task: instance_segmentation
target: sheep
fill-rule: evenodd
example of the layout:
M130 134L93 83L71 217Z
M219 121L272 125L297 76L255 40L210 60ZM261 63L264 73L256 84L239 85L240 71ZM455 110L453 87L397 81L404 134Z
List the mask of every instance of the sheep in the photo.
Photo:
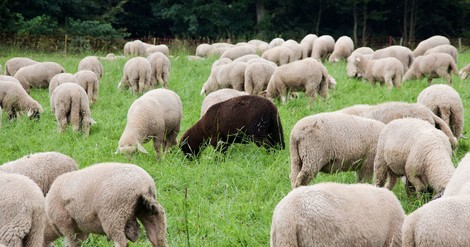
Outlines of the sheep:
M2 75L0 75L0 81L6 81L15 82L19 84L20 86L21 84L17 79L12 76Z
M156 52L160 52L164 54L167 57L169 57L169 49L167 45L163 44L159 45L153 45L147 48L146 51L147 56L149 56L154 53Z
M290 62L294 61L301 60L303 56L303 48L297 41L290 39L286 41L280 46L285 46L289 48L293 51L294 57L293 55L293 59L290 60Z
M293 50L286 46L279 45L269 49L262 53L261 57L267 60L275 63L278 65L283 65L295 61L295 55Z
M23 67L35 64L39 63L38 62L32 59L24 57L17 57L9 59L5 63L5 75L10 76L14 76L19 69Z
M218 66L231 63L232 62L234 62L231 59L227 58L220 58L216 60L215 60L212 65L211 68L211 73L213 69Z
M406 176L407 180L415 187L418 193L423 192L429 186L433 189L437 196L441 195L455 170L452 160L452 149L447 137L444 133L436 129L430 123L420 119L414 118L404 118L391 121L385 126L379 136L374 164L375 184L380 187L384 186L387 179L386 187L391 190L394 186L399 176Z
M269 43L266 42L261 40L254 39L247 42L247 43L255 47L256 51L260 53L261 53L268 49Z
M257 95L267 88L267 86L272 75L277 67L277 65L271 62L267 61L263 62L259 61L260 62L254 62L248 65L245 71L244 78L244 89L248 94Z
M103 67L101 63L96 56L87 56L80 61L78 67L78 71L85 70L89 70L95 73L99 81L100 80L101 80L103 73Z
M302 59L309 57L312 51L312 48L314 40L318 38L318 36L314 34L308 34L301 40L300 45L301 45L303 50Z
M239 45L241 46L236 46L232 47L225 51L221 54L221 58L228 58L232 60L233 60L244 55L251 54L256 54L256 49L251 45Z
M284 149L285 145L283 135L282 126L277 108L272 102L265 98L258 96L246 95L232 98L214 105L210 107L197 123L196 123L183 134L180 140L180 148L187 158L195 157L202 151L209 142L216 149L224 153L232 143L245 143L249 140L254 142L258 146L262 146L268 149L275 148Z
M28 94L20 84L16 82L6 81L0 81L0 105L7 114L9 119L17 118L17 113L22 113L27 112L27 116L31 119L40 117L44 110L40 104Z
M402 230L402 247L429 247L452 246L470 246L470 238L468 234L470 230L470 196L454 196L456 197L441 198L425 204L406 217L403 223Z
M463 105L462 100L458 92L449 85L441 84L435 84L437 85L432 85L426 88L418 95L417 102L426 106L435 114L443 120L450 128L454 136L458 138L462 137L463 128L464 124L464 109Z
M44 241L44 235L46 218L45 211L45 200L43 194L37 184L25 176L18 174L9 174L0 172L0 183L3 187L0 191L0 210L1 214L0 219L0 244L10 247L26 247L41 246Z
M201 112L200 116L202 117L212 105L225 101L231 98L244 95L248 95L248 93L246 92L236 90L227 88L223 88L225 89L220 89L216 91L209 93L204 99L201 106Z
M312 47L312 50L311 57L318 60L325 58L334 51L335 41L330 35L323 35L314 40Z
M144 56L145 54L146 47L143 42L139 40L134 40L136 41L131 42L129 47L129 51L131 56Z
M152 85L156 85L157 83L161 85L165 88L168 88L168 85L171 67L171 63L167 56L164 54L160 52L155 52L150 55L146 58L149 60L151 67L151 83Z
M59 133L63 133L68 124L71 124L73 131L77 131L81 130L84 136L88 136L90 131L90 124L92 123L88 98L86 91L79 85L75 83L62 83L53 92L50 98L51 111L55 114L55 117L58 124Z
M405 213L399 201L393 193L383 188L377 188L368 184L350 184L323 183L315 185L299 187L288 193L276 206L273 213L270 235L270 247L291 246L327 246L331 247L348 246L386 246L401 247L401 227L405 217Z
M209 77L202 87L200 95L207 94L222 88L232 88L236 90L243 91L244 89L244 77L245 71L247 67L247 63L241 62L232 62L220 65L213 68Z
M44 195L45 196L48 192L54 180L60 175L67 172L78 170L78 166L75 160L68 156L57 152L41 152L38 153L27 155L19 159L5 163L0 166L0 172L19 174L26 176L33 180L39 187Z
M453 148L457 147L458 143L457 139L454 137L452 132L448 125L439 117L433 113L430 109L423 105L418 103L394 102L386 102L375 105L354 105L350 107L344 108L338 111L344 113L377 120L386 124L396 119L403 118L418 118L428 122L437 128L444 132L444 133L448 138Z
M210 46L212 46L212 49L208 51L208 56L219 56L219 57L227 50L233 47L235 45L224 42L220 42L222 43L214 43Z
M123 51L124 56L130 56L131 54L131 50L132 42L134 41L128 41L130 42L126 42L124 46Z
M67 73L60 73L53 76L50 81L48 89L49 89L49 95L51 95L55 88L59 85L66 82L79 83L74 75L75 74Z
M244 55L233 60L235 62L248 62L254 60L258 61L259 60L265 60L258 55L256 54L246 54L248 55Z
M342 59L346 59L350 56L354 49L354 43L352 39L350 37L346 36L341 36L336 42L334 46L334 49L328 60L330 61L328 62L338 62Z
M437 35L435 35L425 40L421 41L418 45L413 51L414 56L417 57L422 55L428 50L434 47L441 45L450 45L450 43L449 39L443 36Z
M327 69L319 62L312 58L307 58L302 60L283 65L276 68L268 84L266 91L266 96L269 98L276 98L281 97L282 103L286 104L287 97L289 91L305 91L305 94L309 96L314 100L316 99L316 93L320 94L323 98L327 97L329 85L335 83L334 79L329 75Z
M161 88L152 90L146 93L132 103L127 115L127 123L119 141L118 147L115 153L123 153L130 154L138 150L144 153L148 153L141 144L153 138L157 159L161 156L161 149L163 145L164 152L177 143L176 138L180 130L180 126L182 115L182 103L180 97L174 92L170 90Z
M431 54L424 55L417 57L413 63L410 68L405 74L402 81L420 79L423 77L428 77L428 84L431 84L433 79L440 77L446 79L448 84L452 84L452 76L451 72L457 75L459 75L456 64L454 60L451 55L444 53L429 53Z
M370 55L374 53L374 52L371 48L367 47L359 47L351 53L351 54L347 59L347 76L351 78L356 77L361 77L360 73L358 73L357 68L354 63L358 54L364 55L365 58L369 58Z
M213 48L210 44L204 43L202 43L197 46L195 55L201 57L206 57L210 54L209 53Z
M465 65L459 72L459 75L460 79L464 80L468 78L470 73L470 64Z
M81 70L74 74L74 77L79 85L86 91L88 98L89 103L90 105L96 102L98 96L99 90L99 80L95 73L93 71L89 70Z
M381 122L374 120L336 112L322 113L305 117L297 122L292 129L290 137L290 147L291 169L290 177L292 189L303 185L307 185L320 171L330 173L334 173L338 171L356 171L358 181L364 182L372 179L373 171L373 163L375 155L377 142L380 132L386 126Z
M128 240L134 242L139 238L140 230L137 220L138 219L145 229L148 238L153 246L168 246L166 235L166 219L164 209L156 199L156 193L155 182L145 170L134 164L112 163L98 163L82 169L61 175L55 180L45 200L46 213L51 223L65 239L67 246L80 246L80 241L85 241L90 233L105 234L110 240L114 241L115 246L128 246ZM49 244L56 239L47 239L46 244Z
M440 45L433 48L427 50L424 54L425 55L432 53L446 53L452 56L456 64L457 64L458 51L457 48L451 45Z
M470 195L470 153L467 153L460 161L454 173L448 183L446 187L442 196L443 197L459 196L466 195Z
M65 72L65 70L60 64L53 62L42 62L39 63L23 67L18 70L14 76L15 78L19 80L24 89L28 92L30 91L30 87L48 88L50 81L54 75Z
M151 80L151 65L149 61L145 58L141 57L130 58L125 64L124 67L123 76L121 80L118 85L118 88L124 89L125 88L130 88L133 93L142 93L147 90L150 86Z
M402 79L404 72L402 64L398 59L394 57L390 57L378 59L368 59L361 55L362 54L357 54L354 62L353 63L362 77L366 78L370 82L375 85L376 81L380 81L382 85L385 84L389 89L394 86L398 88L402 85Z
M409 68L413 62L415 57L410 49L404 46L396 45L392 46L376 50L371 56L370 59L377 59L389 57L393 57L397 58L401 62L403 66L403 70L406 72Z
M268 45L268 49L270 49L276 46L278 46L285 42L284 39L277 37L279 38L274 38L270 41Z

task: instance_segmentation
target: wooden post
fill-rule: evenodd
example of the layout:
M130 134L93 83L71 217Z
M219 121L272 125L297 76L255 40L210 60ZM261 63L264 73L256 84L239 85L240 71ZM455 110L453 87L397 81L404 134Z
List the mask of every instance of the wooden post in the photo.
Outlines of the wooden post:
M153 45L156 45L156 38L154 36L153 41Z
M458 38L459 51L462 51L462 43L461 38Z
M64 47L64 53L67 54L67 34L65 34Z
M400 45L403 46L403 37L401 37L400 40Z

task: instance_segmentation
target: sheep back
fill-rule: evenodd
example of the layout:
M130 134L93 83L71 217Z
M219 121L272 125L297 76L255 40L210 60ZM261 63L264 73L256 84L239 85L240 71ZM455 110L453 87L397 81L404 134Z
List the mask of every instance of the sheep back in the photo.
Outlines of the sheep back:
M428 83L431 84L433 78L444 78L448 84L452 84L452 72L456 75L460 75L455 62L451 55L444 53L430 53L428 54L417 57L413 63L410 68L405 74L403 80L407 80L420 79L423 77L428 77Z
M329 62L338 62L342 59L345 59L350 56L354 49L354 43L352 39L350 37L346 36L341 36L335 43L333 52L332 53L329 58Z
M54 62L42 62L20 68L16 73L14 77L19 80L24 89L28 92L30 91L30 87L45 88L49 88L49 83L53 76L60 73L64 73L65 69L59 64Z
M99 80L95 73L93 71L84 69L85 70L81 70L74 74L74 77L78 84L86 91L90 105L96 102L98 96L99 90Z
M89 70L95 73L99 81L102 77L103 73L103 67L101 63L96 56L87 56L80 61L78 67L78 71L85 70Z
M151 77L151 67L150 63L146 58L140 57L130 58L125 64L124 67L123 76L119 84L118 83L118 88L130 88L133 93L142 93L150 87Z
M41 105L26 92L26 91L19 83L10 81L0 81L0 104L3 108L3 109L7 114L10 119L17 117L17 113L23 113L27 112L28 117L33 118L38 118L43 113L43 109Z
M443 197L447 197L461 195L470 195L470 153L467 153L459 162L455 171L447 185L444 192Z
M152 76L151 82L153 85L160 84L163 88L168 88L168 85L171 67L171 63L168 57L164 54L160 52L155 52L150 55L146 58L149 60L151 67L151 78Z
M78 82L72 73L60 73L55 75L51 78L51 80L49 84L49 95L51 95L55 88L59 85L63 83L68 82L78 83Z
M17 57L9 59L5 63L5 75L10 76L14 76L19 69L26 66L32 65L38 63L38 62L32 59L24 57Z
M421 41L418 45L413 51L414 56L417 57L423 55L427 50L440 45L449 45L450 43L449 39L443 36L437 35L435 35L425 40Z
M234 97L245 95L248 93L232 89L226 88L224 89L220 89L209 94L205 97L202 103L201 108L201 117L205 114L208 109L215 104L225 101Z

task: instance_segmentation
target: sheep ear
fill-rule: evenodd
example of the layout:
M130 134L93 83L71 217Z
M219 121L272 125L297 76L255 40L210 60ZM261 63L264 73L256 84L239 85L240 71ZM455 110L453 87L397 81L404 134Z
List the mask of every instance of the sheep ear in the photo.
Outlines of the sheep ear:
M27 115L28 117L32 117L34 114L33 108L32 110L31 107L28 111Z
M356 61L359 62L361 61L360 57L356 57Z
M204 85L201 90L200 95L204 95L205 94L205 90Z
M90 117L90 124L95 125L93 124L97 124L97 123L94 119Z
M267 90L265 90L261 92L258 94L260 96L267 97Z
M144 147L139 143L137 143L137 149L141 152L147 154L148 154L148 153Z
M119 148L118 146L115 152L115 154L119 154L120 152Z

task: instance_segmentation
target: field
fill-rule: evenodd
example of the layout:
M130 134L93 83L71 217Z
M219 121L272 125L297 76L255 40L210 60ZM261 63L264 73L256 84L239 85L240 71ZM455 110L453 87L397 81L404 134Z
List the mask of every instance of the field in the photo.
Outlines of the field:
M39 121L28 120L25 116L9 122L3 115L0 131L0 164L36 152L57 151L73 157L82 168L101 162L119 162L136 164L142 167L154 178L158 193L157 198L166 210L168 229L167 239L171 246L268 246L272 213L277 203L291 190L289 178L290 169L289 146L289 135L294 124L303 117L322 112L333 111L355 104L374 104L387 101L415 102L419 92L428 86L426 80L405 82L400 89L389 89L346 77L346 62L334 64L324 63L337 82L337 88L329 92L328 98L312 101L303 95L283 105L276 101L281 116L286 144L286 150L269 153L253 144L231 146L225 156L208 147L202 152L198 159L189 162L176 146L160 160L156 160L152 142L144 145L149 153L130 156L115 154L119 139L125 126L128 107L139 97L127 91L119 91L117 87L126 58L113 61L101 60L105 73L101 80L98 101L91 107L92 117L98 123L91 127L90 136L86 138L70 129L59 135L54 117L50 110L48 89L33 89L30 95L41 103L45 110ZM171 50L172 55L169 88L175 91L183 100L183 116L180 135L198 120L203 97L199 93L210 72L211 65L216 58L190 62L186 57L189 52L185 49L178 51ZM26 56L38 61L53 61L62 64L67 72L75 73L80 60L88 54L50 54L34 52L14 51L6 49L0 56L0 65L12 57ZM408 214L424 204L425 199L407 198L401 182L393 189ZM350 172L333 174L319 174L310 184L331 181L343 183L356 183L355 173ZM455 74L452 86L459 92L464 102L465 111L469 113L470 101L470 81L461 81ZM454 152L453 160L455 165L469 149L468 139L461 139L459 146ZM104 237L95 235L88 239L84 246L112 246ZM460 53L458 68L470 62L470 53ZM143 234L138 241L129 246L151 246ZM465 120L464 135L468 137L470 120L467 114ZM435 79L432 83L446 83L441 79ZM61 239L55 243L59 246L65 246Z

